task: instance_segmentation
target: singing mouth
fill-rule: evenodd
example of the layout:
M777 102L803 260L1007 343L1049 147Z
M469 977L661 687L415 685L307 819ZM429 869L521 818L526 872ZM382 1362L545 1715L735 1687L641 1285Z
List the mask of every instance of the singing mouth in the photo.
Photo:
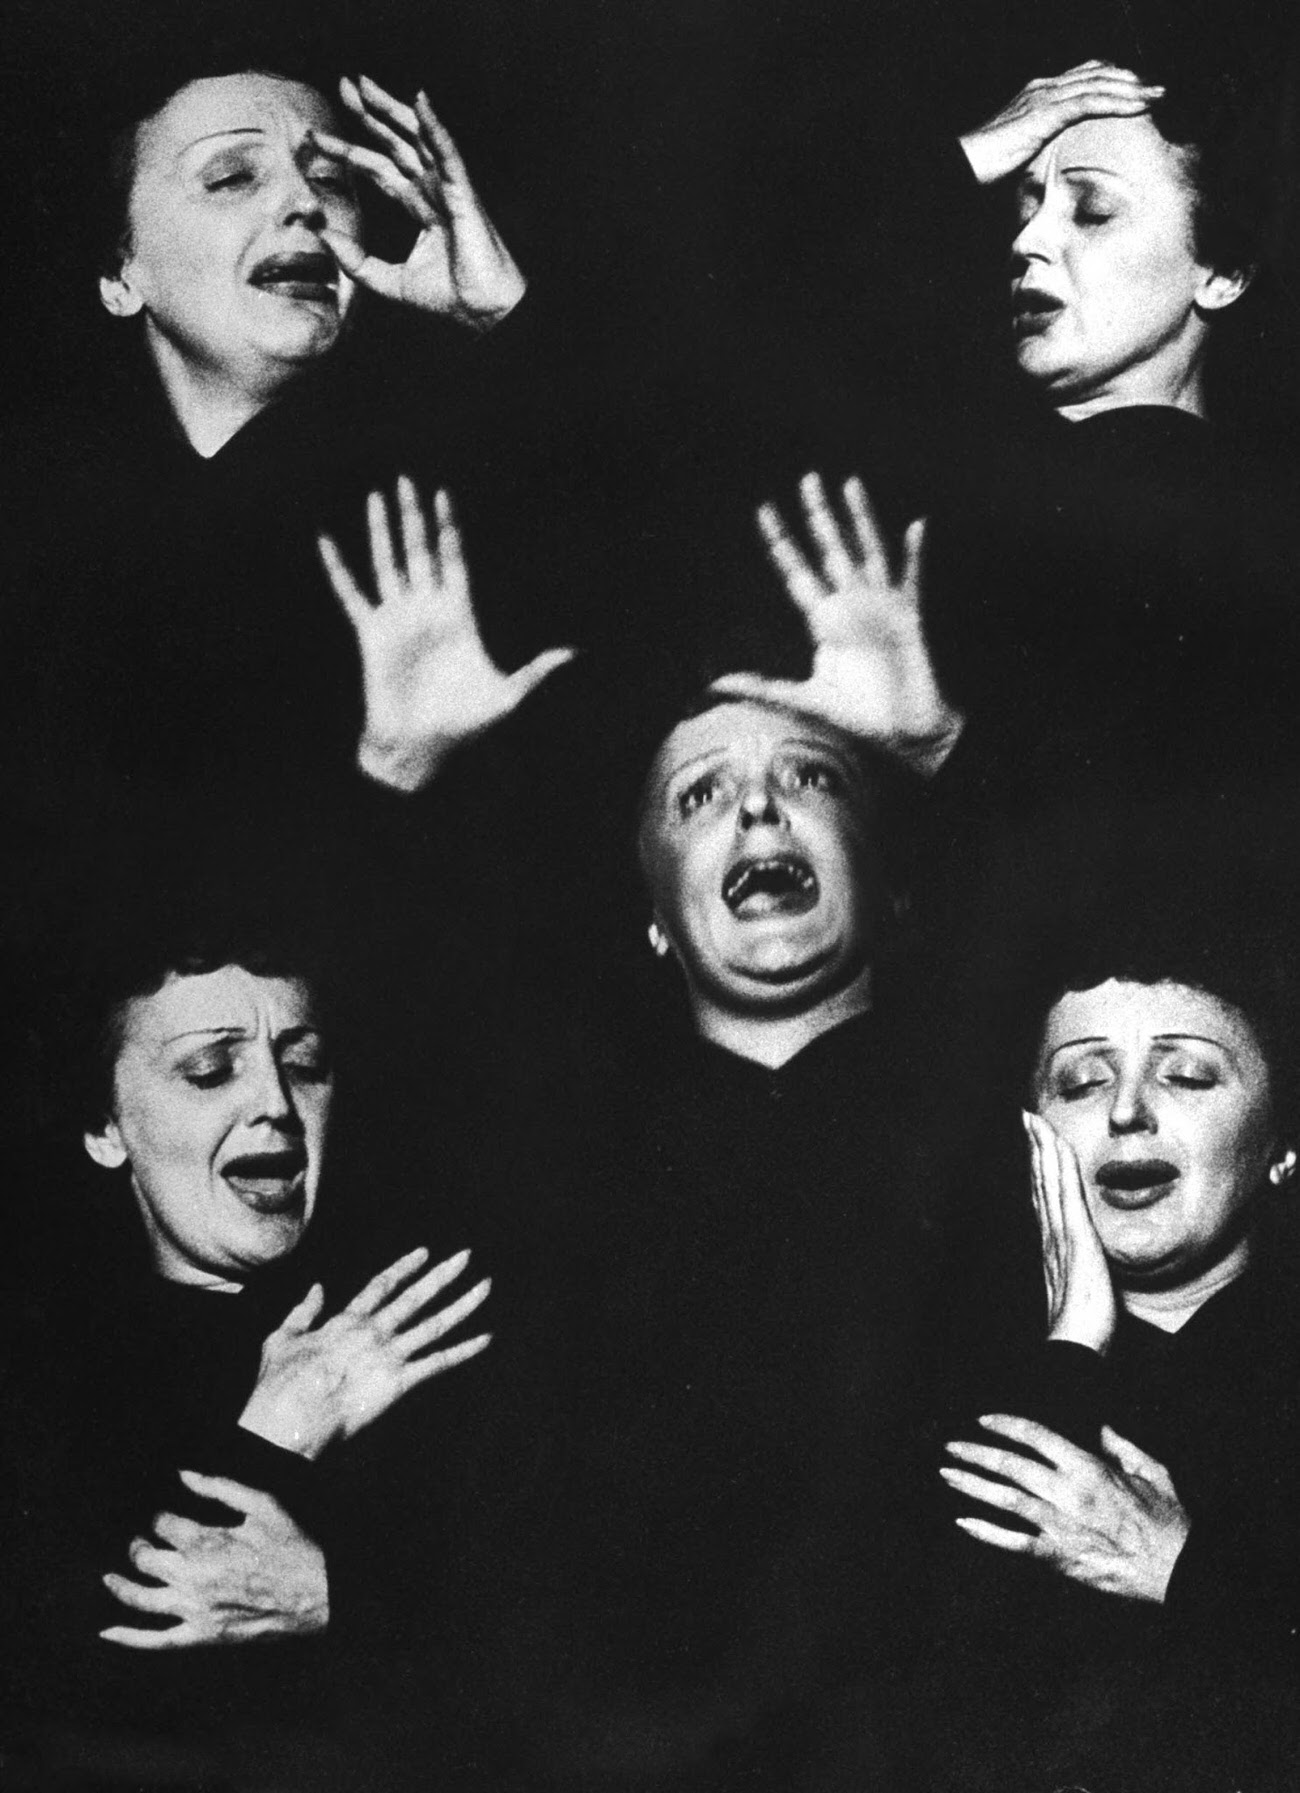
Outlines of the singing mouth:
M308 1155L302 1145L290 1145L281 1149L259 1153L249 1153L230 1160L222 1169L222 1177L245 1203L259 1212L282 1213L300 1205L303 1196Z
M284 297L317 301L334 305L337 301L337 267L325 251L298 251L269 256L256 265L250 278L250 284Z
M1012 309L1013 327L1018 335L1041 334L1047 329L1064 308L1063 301L1039 289L1022 287L1012 292Z
M760 919L774 914L801 915L816 907L819 895L818 879L809 862L799 854L781 854L741 862L732 868L722 886L722 899L734 916L742 920Z
M1124 1208L1139 1208L1150 1204L1166 1194L1180 1175L1179 1168L1168 1161L1153 1158L1138 1160L1115 1160L1102 1165L1096 1173L1096 1180L1109 1206Z

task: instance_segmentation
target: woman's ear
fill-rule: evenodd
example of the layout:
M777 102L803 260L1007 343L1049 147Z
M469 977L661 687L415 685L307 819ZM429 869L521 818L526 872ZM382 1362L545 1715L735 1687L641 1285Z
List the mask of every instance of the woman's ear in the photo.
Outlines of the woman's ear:
M143 298L131 282L124 266L116 275L102 275L99 282L99 291L102 305L114 317L127 318L138 314L142 308Z
M110 1119L99 1132L86 1131L83 1136L84 1148L92 1160L105 1169L119 1169L127 1160L127 1153L116 1122Z
M1275 1187L1282 1188L1288 1185L1294 1177L1297 1165L1297 1152L1289 1147L1280 1157L1275 1159L1269 1170L1269 1180Z
M671 952L671 942L656 917L650 922L648 930L648 937L651 948L657 957L663 958Z
M1256 271L1252 266L1232 272L1205 270L1194 301L1198 310L1205 312L1216 312L1227 308L1242 296L1253 280Z

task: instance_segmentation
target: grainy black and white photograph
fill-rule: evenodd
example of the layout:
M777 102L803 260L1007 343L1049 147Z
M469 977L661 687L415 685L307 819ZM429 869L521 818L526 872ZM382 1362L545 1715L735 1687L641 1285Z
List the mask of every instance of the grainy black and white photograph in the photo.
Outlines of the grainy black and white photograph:
M0 742L4 1221L0 1307L0 1786L15 1793L1295 1793L1300 1786L1300 20L1287 0L12 0L4 28L7 301Z

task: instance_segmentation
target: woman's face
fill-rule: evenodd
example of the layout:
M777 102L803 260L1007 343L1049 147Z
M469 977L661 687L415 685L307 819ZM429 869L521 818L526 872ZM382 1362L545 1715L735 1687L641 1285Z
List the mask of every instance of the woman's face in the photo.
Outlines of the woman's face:
M100 282L105 305L119 316L144 312L152 346L164 342L192 368L259 389L328 351L340 335L355 290L326 251L319 233L325 226L356 237L360 215L350 172L313 146L312 129L333 127L331 108L315 89L285 79L253 72L198 80L181 89L138 130L135 174L129 201L129 246L118 277Z
M639 846L659 928L685 971L691 990L738 1012L811 1003L845 985L862 967L868 954L879 883L872 830L873 804L861 770L840 737L804 716L755 704L727 702L679 724L663 743L650 773Z
M1038 1111L1075 1150L1081 1165L1089 1209L1108 1258L1126 1280L1178 1285L1228 1255L1248 1229L1277 1148L1268 1067L1251 1026L1236 1010L1212 995L1176 983L1144 984L1110 981L1090 990L1063 994L1049 1014L1035 1071Z
M1245 282L1215 273L1197 260L1193 244L1193 195L1182 174L1180 151L1166 142L1148 116L1090 119L1064 130L1045 147L1020 177L1017 193L1019 229L1012 246L1012 306L1016 357L1022 371L1057 403L1103 398L1128 402L1173 402L1181 396L1199 361L1208 314L1237 298Z
M232 964L212 973L171 976L158 992L128 1001L114 1074L112 1116L100 1133L86 1135L87 1151L108 1168L129 1164L133 1190L160 1274L174 1281L240 1283L252 1272L287 1255L297 1246L312 1219L321 1169L333 1080L307 986L296 980L262 977Z

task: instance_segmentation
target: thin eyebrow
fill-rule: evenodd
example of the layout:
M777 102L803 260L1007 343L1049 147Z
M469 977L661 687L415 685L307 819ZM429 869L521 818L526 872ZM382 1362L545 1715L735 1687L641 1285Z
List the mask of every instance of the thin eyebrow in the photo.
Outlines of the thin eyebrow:
M1182 1031L1159 1034L1152 1037L1152 1044L1169 1047L1190 1041L1207 1045L1232 1058L1236 1057L1230 1046L1210 1036L1204 1036ZM1105 1036L1086 1036L1064 1042L1050 1051L1049 1062L1062 1052L1078 1047L1089 1046L1112 1047L1114 1043Z
M227 1026L190 1030L168 1037L163 1043L168 1046L193 1038L214 1039L249 1039L255 1037L257 1031L238 1024L232 1024ZM272 1037L272 1044L276 1046L295 1043L306 1037L321 1034L321 1028L313 1023L300 1023L284 1029Z
M774 750L775 755L794 749L804 752L813 753L832 761L846 772L853 770L851 761L837 749L829 744L801 737L783 739ZM717 747L681 764L665 776L664 788L704 765L726 763L730 750Z
M181 152L183 154L202 143L230 136L266 135L265 127L248 126L246 127L229 127L219 131L206 134L189 142Z
M1117 171L1097 165L1073 165L1059 171L1061 178L1067 180L1078 177L1088 177L1099 176L1128 185L1126 178Z
M1066 1041L1051 1049L1048 1057L1050 1062L1060 1053L1076 1047L1087 1046L1103 1046L1109 1044L1105 1036L1083 1036L1072 1040Z

